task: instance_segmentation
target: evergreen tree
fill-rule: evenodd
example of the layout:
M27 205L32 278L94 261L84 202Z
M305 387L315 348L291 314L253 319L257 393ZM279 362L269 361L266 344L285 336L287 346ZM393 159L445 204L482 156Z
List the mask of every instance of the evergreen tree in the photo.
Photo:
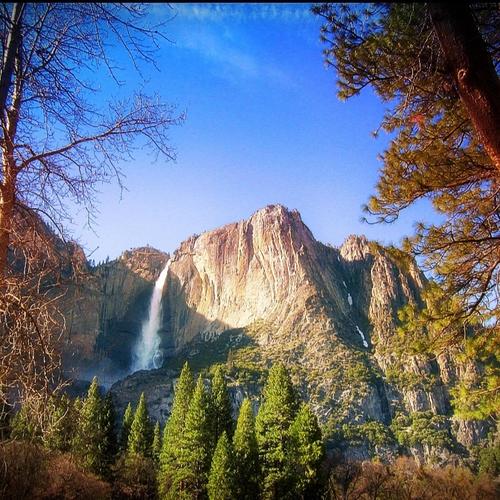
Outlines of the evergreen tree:
M327 45L324 52L327 64L335 67L340 99L350 99L369 86L389 107L378 128L391 133L391 142L382 156L383 165L375 194L364 209L377 222L394 222L404 210L425 198L430 200L442 219L438 224L415 224L415 233L405 241L404 248L425 257L424 266L432 271L439 286L428 287L424 304L411 305L405 313L409 318L404 332L418 339L408 348L434 356L448 348L453 356L466 356L467 361L488 360L485 379L463 385L455 394L455 405L466 419L473 415L496 418L498 411L499 378L496 357L498 322L500 250L498 204L498 187L500 176L500 81L497 68L500 45L497 4L378 3L365 5L325 4L313 6L313 11L325 19L320 35ZM463 346L464 333L473 339L470 346Z
M82 408L83 403L82 398L78 396L78 397L75 398L73 402L73 409L75 414L75 418L77 419L81 416L80 415Z
M314 12L326 19L321 33L327 46L325 50L326 62L336 68L340 99L348 99L369 85L383 101L391 103L391 109L385 114L379 127L393 134L389 147L382 156L383 165L376 195L368 202L367 212L376 216L378 221L391 222L397 219L400 213L422 198L428 198L446 219L441 225L417 224L415 238L408 242L418 255L425 254L429 259L428 266L443 278L447 296L462 295L464 299L460 317L467 317L496 308L496 302L490 300L498 280L498 242L499 218L493 216L500 168L500 163L494 164L485 147L484 138L475 129L473 115L461 97L459 87L450 73L451 66L439 42L436 19L429 4L407 3L369 4L364 8L334 4L316 5ZM480 81L472 72L485 71L490 66L497 96L500 83L492 62L498 63L499 39L492 34L498 31L497 7L476 8L465 14L475 25L476 34L468 36L470 43L475 35L476 49L482 45L485 58L470 71L471 80ZM500 110L497 98L497 111L490 116L495 116L497 130ZM485 97L476 95L477 102Z
M276 364L270 369L268 379L263 391L263 399L256 420L256 433L259 450L259 456L263 474L262 491L263 497L273 499L290 497L293 484L293 466L291 454L291 443L289 431L297 410L297 399L296 394L287 371L282 364Z
M307 404L303 403L300 408L294 421L291 426L290 431L293 454L293 461L295 468L294 479L295 477L295 493L297 498L317 498L319 495L319 478L320 466L324 456L324 447L320 430L316 416L312 412Z
M235 483L237 486L237 498L244 500L252 500L258 497L259 489L259 480L260 474L259 465L258 448L255 430L255 420L250 400L246 397L241 405L235 431L233 438L233 443L235 458Z
M50 449L65 452L70 450L76 428L75 423L77 415L75 413L74 406L68 395L63 395L59 398L54 397L49 401L50 411L48 417L48 426L43 438L45 446Z
M212 381L211 390L211 397L213 413L213 423L214 445L217 443L219 438L225 430L229 438L232 436L233 428L234 424L232 416L232 409L226 382L225 377L225 373L222 365L217 365Z
M192 498L203 498L206 494L207 483L213 449L212 442L212 432L210 398L200 375L186 416L185 427L178 444L177 459L177 468L170 494L174 493L174 497L179 494L186 495Z
M120 450L123 451L127 450L128 446L128 440L132 423L134 416L134 412L133 412L131 403L129 402L125 410L122 423L122 427L120 435Z
M236 497L237 491L237 487L234 463L234 456L232 446L227 434L224 430L217 443L212 460L207 488L209 500L232 500Z
M75 435L74 446L74 450L80 463L86 470L102 476L109 472L109 448L110 450L108 419L104 403L99 391L98 380L94 377L88 391L87 396L81 405L78 422L77 431Z
M105 437L105 454L110 465L113 461L114 463L115 456L118 451L118 441L115 429L116 414L110 391L108 392L104 398L103 402L102 419L102 423L103 433Z
M30 414L28 406L23 405L19 410L12 418L10 424L10 438L17 440L35 440L39 435L37 428Z
M162 498L167 497L173 486L174 479L177 468L179 443L185 427L186 417L193 394L194 384L193 375L188 363L186 362L183 367L178 381L175 387L171 414L165 426L160 457L160 471L158 479L160 495ZM173 499L176 494L172 494Z
M154 427L153 433L152 450L152 456L154 460L158 463L160 458L162 442L161 444L161 434L160 425L158 421L157 421Z
M142 393L139 400L134 416L130 430L127 449L129 453L144 456L151 456L152 433L152 429L144 393Z

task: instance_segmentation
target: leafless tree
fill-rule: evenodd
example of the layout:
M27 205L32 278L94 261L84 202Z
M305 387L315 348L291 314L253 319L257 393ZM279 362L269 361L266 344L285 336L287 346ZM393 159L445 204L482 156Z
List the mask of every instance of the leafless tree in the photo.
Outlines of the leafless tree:
M100 104L99 87L106 75L119 85L117 65L110 56L111 47L121 45L139 72L146 63L154 63L153 55L162 37L162 26L152 26L145 5L84 3L72 4L40 3L25 3L0 6L1 45L3 63L0 75L0 116L1 130L0 145L2 157L0 183L0 274L5 275L7 271L7 258L15 206L20 203L37 211L59 229L68 215L66 208L68 199L85 206L92 215L95 191L98 184L114 178L121 182L120 162L131 154L135 146L147 147L169 160L174 156L167 137L168 128L181 120L172 107L161 102L157 96L149 97L139 91L124 100Z
M63 273L61 263L68 264L72 272L77 269L71 245L57 248L53 234L46 224L63 235L65 223L70 217L68 201L84 206L93 219L96 189L100 184L115 179L121 186L122 176L119 166L140 146L170 161L175 155L168 141L168 129L184 119L172 106L162 102L158 96L148 96L139 90L123 100L105 101L100 94L100 86L108 81L120 88L118 64L111 54L124 53L139 75L146 64L154 64L154 55L161 41L166 39L162 22L156 24L146 5L86 3L5 3L0 6L0 45L2 64L0 71L0 147L1 157L0 180L0 391L3 404L14 394L24 400L43 401L60 382L58 340L64 329L63 317L58 310L57 294L51 286Z
M326 497L332 500L356 500L361 498L363 493L359 487L362 479L362 467L360 462L352 461L347 461L336 465L336 466L332 469L328 480Z

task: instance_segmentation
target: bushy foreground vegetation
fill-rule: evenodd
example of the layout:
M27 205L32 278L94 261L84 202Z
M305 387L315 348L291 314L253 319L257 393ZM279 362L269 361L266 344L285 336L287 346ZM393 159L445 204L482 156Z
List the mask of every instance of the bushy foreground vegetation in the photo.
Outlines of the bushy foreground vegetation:
M0 461L4 466L0 472L0 498L139 498L227 500L237 498L247 499L324 498L330 499L423 498L495 498L497 486L491 476L484 474L477 478L469 470L456 468L434 469L417 466L411 459L399 460L390 466L377 463L335 463L326 457L322 435L317 419L307 404L300 403L285 366L278 364L271 368L256 417L250 399L242 400L237 421L232 419L231 404L222 367L217 365L209 385L200 375L196 383L190 368L186 362L176 385L171 415L162 432L158 422L153 426L143 393L135 408L128 404L118 430L111 397L100 395L97 378L93 380L85 399L72 400L65 396L51 402L52 410L47 422L34 421L24 407L10 421L11 439L0 444Z

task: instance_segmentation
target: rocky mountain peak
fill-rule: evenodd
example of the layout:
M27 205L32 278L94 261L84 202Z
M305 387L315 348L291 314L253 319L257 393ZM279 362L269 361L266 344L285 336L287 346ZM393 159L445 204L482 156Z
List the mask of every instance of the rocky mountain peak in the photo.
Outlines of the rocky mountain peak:
M364 235L349 235L346 239L342 245L340 249L340 253L343 259L348 262L364 260L370 252L369 243L367 239Z
M399 250L368 241L365 236L350 235L338 250L316 241L297 211L278 205L268 205L246 219L184 240L171 261L163 292L159 333L165 366L155 372L139 371L114 388L121 411L133 394L148 393L155 418L166 419L175 371L187 359L200 369L216 362L227 362L237 384L235 391L241 396L251 389L246 385L250 374L263 372L270 363L280 360L289 367L304 398L308 400L323 424L331 418L357 426L374 421L380 426L388 426L398 413L428 415L430 424L434 415L447 415L449 399L445 382L455 370L452 365L413 356L400 366L392 351L399 309L407 303L420 303L424 278L412 257ZM125 251L118 260L93 268L92 288L67 312L71 334L65 356L77 372L84 373L92 367L94 373L112 380L129 373L132 352L148 312L154 283L168 260L168 255L150 246ZM483 430L463 424L457 438L461 443L463 434L472 445Z
M261 209L257 210L250 218L250 221L256 222L259 221L264 221L269 224L288 225L292 225L298 223L303 223L300 214L297 210L290 210L286 207L280 204L270 204Z
M227 363L239 401L247 394L272 362L280 360L288 366L303 397L308 400L322 423L343 422L362 430L365 425L388 426L400 413L423 416L434 426L434 415L448 415L449 399L445 383L456 370L451 364L412 356L400 365L392 351L399 309L406 304L419 304L424 278L412 257L399 250L368 241L365 236L350 235L338 250L316 241L297 211L278 205L268 205L244 220L193 236L183 242L171 260L163 291L159 333L165 364L161 370L137 372L113 387L121 411L133 395L148 394L155 417L164 421L168 413L174 379L186 358L198 369L204 369L217 362ZM93 288L68 315L71 333L67 356L81 372L92 366L115 377L129 372L132 349L136 344L149 309L154 283L169 256L149 246L124 252L119 259L94 268ZM464 435L473 445L481 430L464 424L457 436Z
M129 270L143 279L150 282L156 280L159 274L165 265L169 257L170 256L166 253L149 246L145 246L124 251L118 259L118 262L124 265Z
M302 220L300 213L296 210L290 210L279 203L275 205L269 205L255 212L245 223L252 228L255 238L266 239L274 232L274 237L286 240L289 245L287 251L300 251L306 247L310 248L315 242L314 236Z

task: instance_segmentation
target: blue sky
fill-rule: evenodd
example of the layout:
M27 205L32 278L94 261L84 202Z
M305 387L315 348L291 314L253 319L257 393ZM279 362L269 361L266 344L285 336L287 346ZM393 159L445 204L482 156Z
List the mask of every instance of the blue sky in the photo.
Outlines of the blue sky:
M150 5L150 15L159 19L170 19L165 28L170 41L163 41L155 59L158 70L142 67L145 91L159 93L164 101L172 103L188 114L184 124L170 130L171 141L177 152L177 162L154 161L150 156L138 153L132 161L122 164L127 190L121 194L116 184L103 186L98 197L99 212L93 230L85 226L83 214L76 214L73 233L95 261L108 257L115 258L126 249L147 244L171 253L187 236L247 217L267 204L280 203L300 211L304 220L318 240L338 246L350 233L362 234L385 243L398 243L403 235L411 233L414 221L432 217L429 205L423 202L412 208L394 225L361 224L362 206L373 192L381 163L377 157L386 147L388 138L382 134L375 140L370 133L378 127L384 110L383 105L369 90L344 103L336 98L334 71L324 66L319 35L320 20L309 13L309 4L172 4L172 9L165 5ZM139 76L127 70L124 62L124 84L118 92L131 92L140 82Z

